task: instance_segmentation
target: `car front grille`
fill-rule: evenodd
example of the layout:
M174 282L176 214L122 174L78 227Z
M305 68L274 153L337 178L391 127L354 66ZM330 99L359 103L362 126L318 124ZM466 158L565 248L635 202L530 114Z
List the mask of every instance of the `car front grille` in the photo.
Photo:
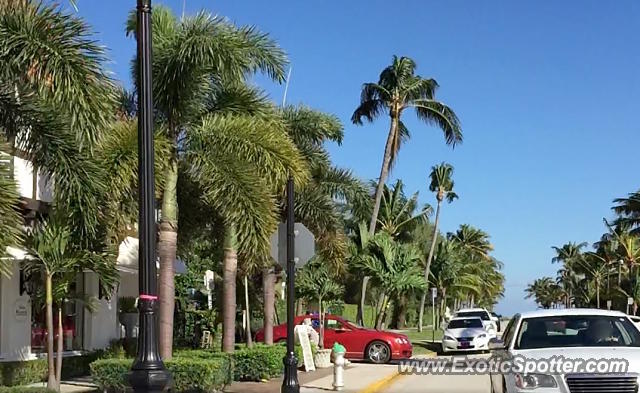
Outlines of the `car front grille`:
M619 374L621 375L567 375L566 380L570 393L597 393L601 392L622 393L638 393L638 387L637 376Z
M460 342L466 342L473 341L473 337L460 337L456 339Z

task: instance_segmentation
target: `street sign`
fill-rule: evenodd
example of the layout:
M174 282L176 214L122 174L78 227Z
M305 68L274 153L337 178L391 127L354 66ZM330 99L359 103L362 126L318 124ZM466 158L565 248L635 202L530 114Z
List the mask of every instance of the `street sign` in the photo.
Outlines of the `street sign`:
M431 295L432 299L435 299L437 296L437 288L433 287L435 288L431 288Z
M303 267L315 254L315 236L301 223L295 223L294 227L295 243L295 254L294 259L296 267ZM271 257L282 266L286 266L286 262L287 257L286 253L287 249L286 244L286 223L280 223L276 232L270 237L271 251Z
M606 305L607 303L607 309L610 310L611 310L612 302L611 300L607 300Z
M628 305L633 305L634 301L635 300L631 297L628 297L627 302Z

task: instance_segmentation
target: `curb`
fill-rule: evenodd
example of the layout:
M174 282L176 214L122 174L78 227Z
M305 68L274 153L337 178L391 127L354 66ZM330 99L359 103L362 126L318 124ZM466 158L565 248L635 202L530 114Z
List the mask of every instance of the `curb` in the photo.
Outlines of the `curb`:
M396 370L394 373L386 377L372 383L367 386L357 393L376 393L382 390L390 385L396 379L402 375Z

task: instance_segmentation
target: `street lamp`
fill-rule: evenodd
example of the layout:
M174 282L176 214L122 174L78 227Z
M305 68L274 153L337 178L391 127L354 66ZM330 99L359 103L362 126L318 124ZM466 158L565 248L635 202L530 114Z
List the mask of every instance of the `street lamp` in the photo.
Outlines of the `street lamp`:
M158 339L156 318L154 314L157 303L157 286L155 249L156 241L154 189L153 108L151 62L151 0L137 0L137 21L138 91L138 166L139 220L138 224L139 238L139 298L138 302L139 316L139 329L137 355L128 379L135 392L162 392L168 389L171 384L171 376L166 369L158 353Z
M283 360L284 366L284 376L281 389L281 393L300 393L300 388L297 373L297 361L294 350L294 312L295 292L294 288L295 278L295 253L294 245L295 240L294 227L295 223L294 210L294 184L291 175L287 182L287 219L286 223L287 241L287 263L286 267L287 281L287 352Z

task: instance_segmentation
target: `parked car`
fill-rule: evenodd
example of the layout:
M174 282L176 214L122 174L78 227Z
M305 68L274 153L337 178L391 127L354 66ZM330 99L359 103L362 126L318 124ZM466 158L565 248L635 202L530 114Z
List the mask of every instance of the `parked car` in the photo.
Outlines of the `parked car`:
M346 358L355 360L362 359L381 364L386 363L393 359L404 359L412 357L412 345L406 335L390 332L364 328L337 315L325 315L324 348L331 348L337 341L346 348ZM287 327L286 323L274 327L273 332L274 342L286 342ZM319 330L319 320L317 314L297 316L294 321L295 325L300 325L305 318L311 318L314 329ZM256 334L256 341L264 342L264 333L261 328Z
M515 315L505 328L501 339L493 338L488 345L494 354L503 358L521 357L532 360L550 360L561 355L565 359L574 359L584 364L586 360L603 360L624 359L628 361L629 368L626 373L587 373L582 371L574 373L545 373L541 370L531 371L525 374L512 373L502 374L491 374L491 388L493 393L510 393L527 391L562 392L637 392L640 369L640 332L628 316L620 312L595 309L556 309L552 310L542 310Z
M460 309L454 314L454 318L459 317L479 317L482 321L483 325L489 334L494 338L497 334L497 327L496 323L492 318L490 313L486 309L482 308L467 308L465 309Z
M442 343L442 349L444 353L456 351L483 351L488 350L488 344L490 337L483 324L481 318L477 317L454 317L449 322L445 328Z

